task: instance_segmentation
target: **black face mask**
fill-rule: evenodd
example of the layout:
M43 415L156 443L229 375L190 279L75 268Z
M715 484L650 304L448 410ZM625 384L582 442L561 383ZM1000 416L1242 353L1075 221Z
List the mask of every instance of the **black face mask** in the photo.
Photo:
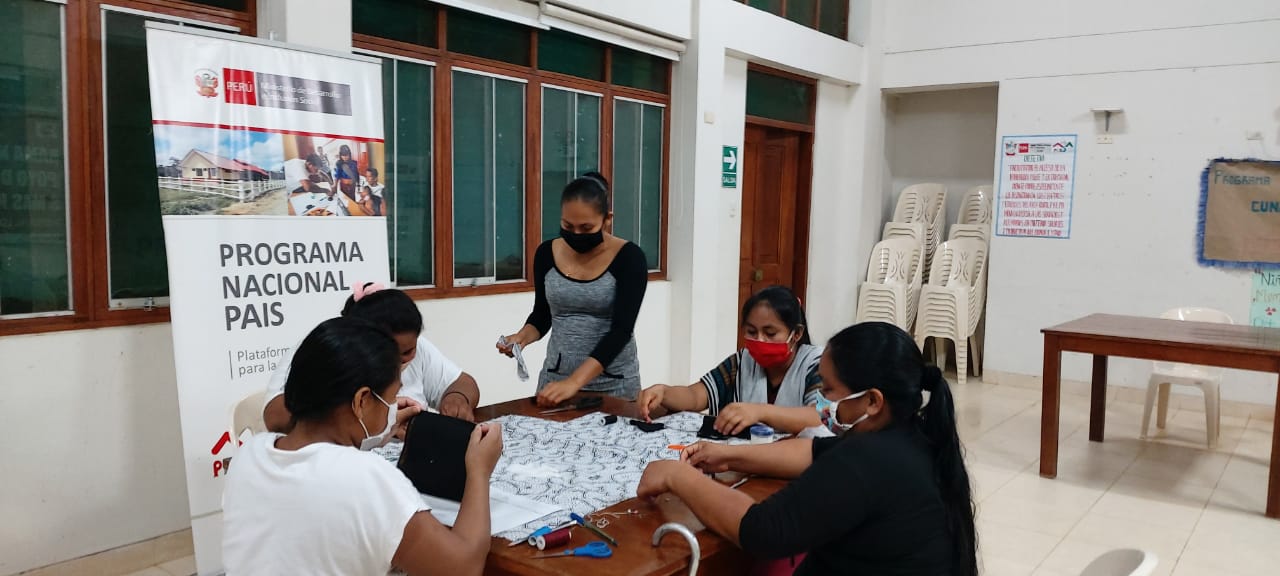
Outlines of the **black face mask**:
M603 230L597 231L593 233L576 233L566 229L562 228L560 232L561 237L569 247L579 253L586 253L591 251L603 243Z

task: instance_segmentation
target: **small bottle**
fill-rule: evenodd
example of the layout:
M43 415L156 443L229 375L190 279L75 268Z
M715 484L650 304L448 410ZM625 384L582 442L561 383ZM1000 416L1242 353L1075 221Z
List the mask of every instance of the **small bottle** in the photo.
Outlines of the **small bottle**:
M764 444L771 443L774 439L774 429L767 425L763 424L755 424L749 428L751 440L751 444Z

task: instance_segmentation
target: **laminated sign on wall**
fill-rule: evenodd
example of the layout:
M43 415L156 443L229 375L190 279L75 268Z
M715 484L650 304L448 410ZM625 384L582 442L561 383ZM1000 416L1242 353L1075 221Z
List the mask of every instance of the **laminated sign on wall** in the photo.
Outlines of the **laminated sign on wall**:
M263 410L258 395L284 355L321 321L337 316L352 284L363 281L388 282L389 272L385 217L392 191L382 182L385 162L380 66L369 58L301 51L261 40L148 23L147 42L155 153L170 284L172 328L189 501L198 573L221 573L221 499L226 477L246 431L232 421L236 406L245 401L248 414Z
M1077 136L1073 135L1036 135L1003 137L996 215L995 231L998 236L1052 238L1066 239L1070 237Z
M1259 268L1280 268L1280 162L1272 161L1216 159L1202 171L1199 228L1198 233L1199 249L1198 258L1201 264L1215 266Z

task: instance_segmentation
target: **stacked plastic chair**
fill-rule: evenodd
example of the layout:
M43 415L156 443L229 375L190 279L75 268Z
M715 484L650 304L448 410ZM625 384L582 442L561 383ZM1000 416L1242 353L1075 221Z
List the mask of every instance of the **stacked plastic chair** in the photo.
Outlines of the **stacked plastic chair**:
M974 186L966 191L962 199L958 220L958 224L989 224L992 220L992 193L993 187L989 185Z
M927 281L933 256L945 231L947 189L944 185L935 183L922 183L909 186L902 191L895 214L894 222L910 222L921 221L925 224L924 264L923 275Z
M915 320L921 285L921 247L918 241L905 237L885 239L876 244L869 259L867 278L860 288L856 322L879 321L895 324L910 334Z
M985 293L985 273L987 250L985 242L974 238L962 238L943 242L933 263L929 283L922 287L915 329L917 344L923 349L927 338L951 340L955 345L958 382L962 385L967 381L969 343L974 343L975 367L981 363L981 343L974 336L983 312ZM934 348L938 358L938 366L945 366L945 348L939 341Z

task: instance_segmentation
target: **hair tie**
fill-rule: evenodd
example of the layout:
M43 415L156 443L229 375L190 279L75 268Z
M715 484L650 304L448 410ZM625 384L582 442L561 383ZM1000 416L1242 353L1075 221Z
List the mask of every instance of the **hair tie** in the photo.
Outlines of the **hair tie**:
M357 283L352 285L353 301L357 302L369 295L387 288L383 285L375 282L366 282L364 283Z

